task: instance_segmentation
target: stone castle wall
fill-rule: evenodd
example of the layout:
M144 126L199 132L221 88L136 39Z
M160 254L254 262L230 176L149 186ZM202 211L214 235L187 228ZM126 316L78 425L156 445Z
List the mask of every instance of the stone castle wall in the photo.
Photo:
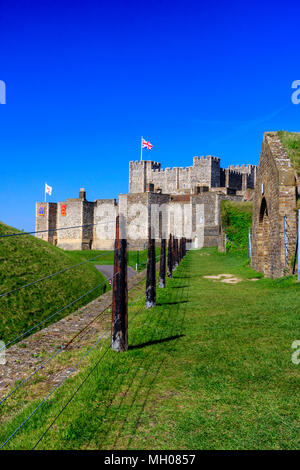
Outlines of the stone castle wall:
M254 198L252 236L252 267L258 271L264 273L267 277L276 278L291 272L291 264L294 253L297 233L296 190L296 180L295 173L287 154L276 133L266 133L264 136L258 170ZM284 234L284 217L286 217L287 229L287 252L285 255Z
M172 233L179 237L183 236L193 239L198 247L216 245L218 237L220 199L226 197L231 190L238 200L242 199L247 188L247 176L251 177L251 167L240 167L241 171L235 168L223 170L220 166L220 159L212 156L193 158L193 166L185 168L180 167L161 169L161 164L153 161L130 162L129 181L129 193L119 195L118 204L115 199L98 199L92 202L87 201L84 189L80 190L79 197L56 203L37 203L36 212L36 229L58 229L51 232L37 235L61 248L73 250L92 249L114 249L116 215L120 214L120 222L125 220L123 236L127 238L129 249L144 249L147 245L150 222L153 236L157 239L166 238Z
M208 188L227 187L231 189L242 190L249 188L253 189L255 184L256 167L252 165L232 166L225 170L220 167L220 159L213 156L202 157L194 157L192 166L184 168L182 167L166 168L163 170L160 163L151 161L131 161L129 164L129 193L135 193L144 192L150 188L155 192L160 192L168 194L182 194L195 193L198 186L207 186Z

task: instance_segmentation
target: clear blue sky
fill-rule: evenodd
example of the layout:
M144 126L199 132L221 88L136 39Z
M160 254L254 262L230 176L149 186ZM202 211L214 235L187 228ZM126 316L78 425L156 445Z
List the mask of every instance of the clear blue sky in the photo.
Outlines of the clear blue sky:
M249 163L257 164L264 130L281 130L300 131L300 106L291 103L291 83L300 78L299 63L299 3L293 2L255 0L206 2L196 1L106 1L51 0L28 1L0 0L0 45L1 51L0 78L7 84L7 104L0 107L1 167L0 202L0 220L27 231L34 228L35 201L43 199L44 181L53 186L52 201L64 200L68 197L76 197L80 187L86 187L88 199L115 197L128 191L128 161L140 159L140 135L150 140L155 148L144 157L162 162L163 167L191 165L193 155L215 155L221 157L221 165Z

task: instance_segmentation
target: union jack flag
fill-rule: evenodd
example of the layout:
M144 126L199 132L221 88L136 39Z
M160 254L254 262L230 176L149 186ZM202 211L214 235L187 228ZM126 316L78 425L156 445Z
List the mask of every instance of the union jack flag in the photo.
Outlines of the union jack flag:
M142 140L142 148L146 148L150 150L154 147L153 146L149 141L146 141L143 137Z

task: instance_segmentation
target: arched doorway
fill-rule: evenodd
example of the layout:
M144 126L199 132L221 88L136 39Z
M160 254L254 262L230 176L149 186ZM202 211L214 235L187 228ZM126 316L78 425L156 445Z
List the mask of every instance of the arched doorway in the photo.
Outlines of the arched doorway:
M268 207L267 202L265 197L263 197L261 202L259 215L258 234L258 253L259 267L259 271L261 271L265 274L269 274L270 270L270 232Z

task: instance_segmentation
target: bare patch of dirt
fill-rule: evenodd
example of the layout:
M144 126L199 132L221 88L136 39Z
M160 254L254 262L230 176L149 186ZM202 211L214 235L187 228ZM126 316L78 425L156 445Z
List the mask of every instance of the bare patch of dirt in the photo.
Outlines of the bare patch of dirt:
M238 278L235 276L231 274L221 274L217 275L203 276L204 278L213 280L213 282L217 282L217 281L229 284L236 284L242 281L242 279Z

